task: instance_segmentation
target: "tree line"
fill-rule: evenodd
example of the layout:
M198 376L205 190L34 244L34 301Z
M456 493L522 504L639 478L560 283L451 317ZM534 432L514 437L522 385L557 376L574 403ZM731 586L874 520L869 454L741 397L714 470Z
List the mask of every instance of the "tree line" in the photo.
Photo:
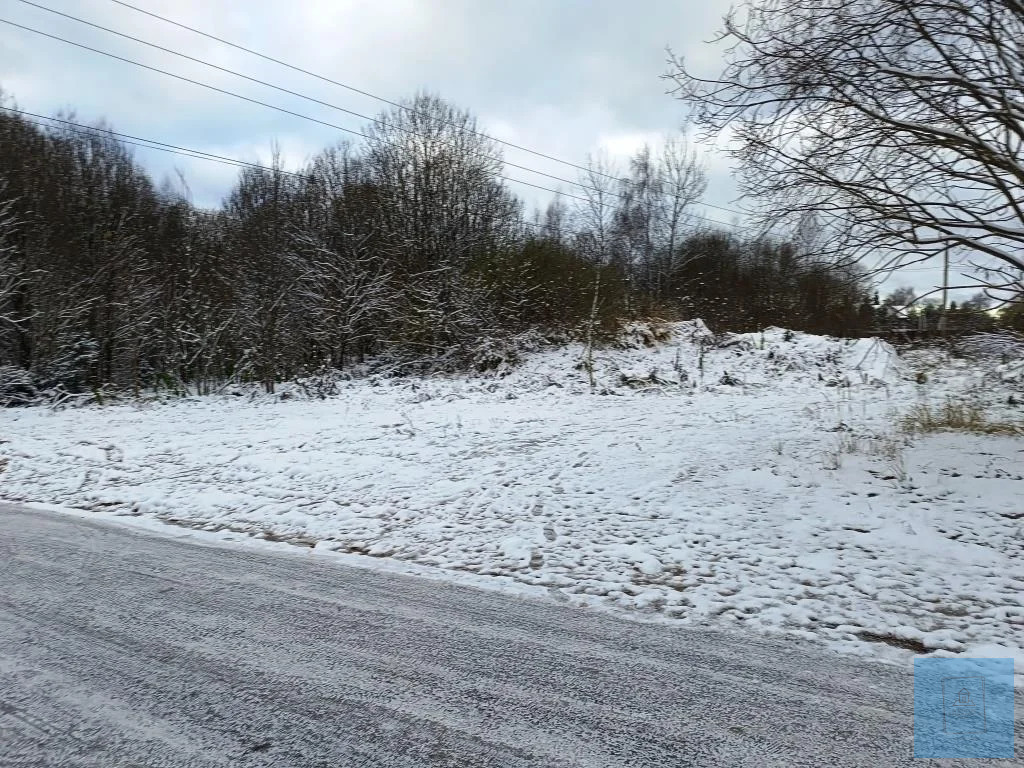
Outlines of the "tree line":
M919 332L950 336L961 336L979 333L1005 332L1018 333L1024 332L1024 303L1009 303L996 307L994 301L982 290L965 299L951 301L944 310L940 299L927 295L921 296L911 287L905 286L893 290L883 300L876 294L873 303L874 311L873 328L880 333Z
M328 147L297 170L286 169L277 155L266 167L245 167L220 207L201 210L176 185L155 183L124 144L102 126L86 131L63 122L44 127L9 111L0 111L0 376L35 388L86 391L108 385L126 389L159 386L206 393L226 381L257 381L265 387L327 367L341 370L369 359L390 361L397 372L427 366L453 369L494 365L523 338L569 339L591 333L610 338L625 319L703 317L718 330L754 330L771 324L838 335L859 327L868 293L856 269L824 262L800 242L748 237L707 225L693 211L707 183L702 163L679 139L639 151L622 173L601 159L591 159L570 202L559 200L531 215L499 176L504 168L500 146L480 132L472 115L435 96L422 94L380 115L365 131L365 142Z

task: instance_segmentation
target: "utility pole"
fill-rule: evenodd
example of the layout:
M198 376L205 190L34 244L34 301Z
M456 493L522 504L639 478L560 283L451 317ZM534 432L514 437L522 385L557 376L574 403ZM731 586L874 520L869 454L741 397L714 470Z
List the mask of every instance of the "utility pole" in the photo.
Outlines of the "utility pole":
M947 328L947 312L949 304L948 299L949 277L949 252L947 248L944 252L943 278L942 295L942 306L938 325L940 333L945 335Z

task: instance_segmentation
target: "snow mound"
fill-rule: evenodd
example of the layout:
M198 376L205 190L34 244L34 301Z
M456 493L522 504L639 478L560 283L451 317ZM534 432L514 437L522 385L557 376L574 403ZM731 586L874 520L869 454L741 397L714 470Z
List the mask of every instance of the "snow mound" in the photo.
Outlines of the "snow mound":
M230 386L221 393L233 399L284 401L329 399L366 386L409 392L414 403L440 399L450 401L481 394L504 396L511 400L536 392L567 395L598 393L618 396L741 390L785 384L813 387L885 386L907 379L907 368L891 345L877 338L843 339L771 327L756 333L715 333L700 319L675 322L636 321L625 324L614 341L589 348L581 341L566 343L529 334L500 341L486 341L474 352L472 370L432 364L420 371L379 361L348 373L333 372L279 385L274 395L265 395L253 385Z
M1024 335L1010 331L1000 331L998 332L979 332L967 336L956 343L956 347L961 354L977 357L999 357L1008 360L1016 360L1024 363Z
M835 386L880 385L903 379L904 371L894 347L876 338L849 340L772 328L756 333L714 334L702 320L660 324L632 322L625 327L618 343L589 351L582 343L526 354L518 367L503 372L504 385L513 390L557 389L575 393L590 390L589 360L593 360L594 389L606 394L672 389L700 390L724 386L762 386L784 379Z

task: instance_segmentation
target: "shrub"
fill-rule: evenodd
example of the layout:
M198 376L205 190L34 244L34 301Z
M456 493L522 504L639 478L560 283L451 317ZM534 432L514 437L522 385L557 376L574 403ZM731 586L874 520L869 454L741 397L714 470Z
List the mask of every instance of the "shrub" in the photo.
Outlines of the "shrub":
M37 401L39 394L36 384L30 372L24 369L10 365L0 365L0 406L7 407L13 407L27 405Z
M982 408L977 405L947 399L942 406L934 407L924 404L918 405L900 421L902 429L909 433L931 433L947 431L969 432L980 434L996 434L1013 435L1024 434L1024 423L989 420Z

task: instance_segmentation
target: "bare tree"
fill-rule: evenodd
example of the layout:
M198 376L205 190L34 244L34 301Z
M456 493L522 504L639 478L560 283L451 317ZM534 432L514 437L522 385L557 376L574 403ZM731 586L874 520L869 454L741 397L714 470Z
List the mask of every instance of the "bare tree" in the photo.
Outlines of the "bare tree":
M909 286L902 286L895 289L888 295L884 299L883 304L887 306L895 306L904 307L914 303L916 296L915 290Z
M305 339L325 352L326 361L334 368L344 368L347 355L376 338L391 306L393 287L390 283L391 277L383 260L375 257L368 248L369 236L347 239L343 251L328 247L316 235L306 232L295 234L295 243L305 254L307 266L296 288L296 298L304 307Z
M569 209L561 198L557 197L547 205L542 218L538 217L538 231L545 238L561 243L567 242L569 234Z
M293 293L305 274L307 267L295 242L291 220L295 206L296 184L283 169L276 147L271 166L266 169L244 169L237 186L226 202L230 222L229 246L237 266L238 314L240 338L246 349L240 373L258 379L268 393L274 393L277 380L296 374L303 361L303 350L295 344L299 310L293 299Z
M593 352L596 330L602 298L601 271L614 260L613 240L615 235L616 201L618 197L616 188L619 183L614 177L615 169L606 153L587 157L586 168L580 175L582 195L576 205L575 213L577 221L576 248L593 269L593 280L591 288L591 303L585 334L585 351L582 363L587 371L592 391L595 386Z
M604 197L613 197L608 203L612 208L610 261L623 273L634 288L648 293L657 301L664 299L673 274L679 265L682 255L679 250L684 234L690 227L692 205L699 200L706 187L706 174L702 163L681 138L668 137L660 147L642 146L629 161L629 174L609 190L606 176L600 179L605 185L586 190L584 207L590 220L599 221L594 209L605 203ZM591 171L587 176L587 183L598 180Z
M629 162L629 177L620 183L613 218L613 228L616 245L614 252L615 260L629 281L631 286L650 288L656 284L656 244L661 186L656 164L649 146L645 145L636 152Z
M882 256L881 267L961 253L983 268L977 280L991 292L1006 298L1024 293L1024 35L1024 4L1017 0L751 0L727 16L718 42L728 45L723 73L711 79L700 77L680 58L670 59L678 96L691 104L695 118L709 133L732 132L747 194L765 201L768 216L796 218L814 211L833 236L829 242L836 255Z
M657 155L657 196L655 212L657 248L657 256L654 277L651 289L658 298L662 298L672 276L685 262L685 255L680 252L680 245L687 230L692 229L692 206L703 196L707 186L707 174L705 166L695 151L691 150L683 138L674 136L666 138Z
M435 96L419 95L403 107L386 111L368 129L366 164L370 179L379 191L379 211L382 233L391 240L396 257L404 271L435 270L443 266L462 267L475 256L507 241L521 225L521 206L497 178L503 167L500 150L495 142L479 133L474 117Z
M522 235L522 205L498 179L503 166L497 143L478 132L473 116L435 96L419 95L403 108L396 108L382 114L367 130L366 168L369 182L377 189L376 226L380 234L378 252L387 259L404 285L399 321L406 325L401 334L405 344L436 353L480 334L491 321L484 282L473 278L471 272L497 258L516 243Z
M611 262L613 255L614 222L618 193L619 181L614 177L618 172L605 152L586 157L586 170L580 173L580 189L574 211L577 222L577 246L583 256L597 265L605 265Z
M0 323L6 325L17 324L18 320L11 308L11 301L15 294L25 282L22 265L13 241L19 222L14 210L15 199L5 200L6 183L0 181Z
M689 208L701 198L707 187L707 171L703 162L681 137L673 136L665 139L659 154L659 174L664 191L665 202L661 216L665 229L666 247L670 250L674 250L681 236L681 231L688 221Z

